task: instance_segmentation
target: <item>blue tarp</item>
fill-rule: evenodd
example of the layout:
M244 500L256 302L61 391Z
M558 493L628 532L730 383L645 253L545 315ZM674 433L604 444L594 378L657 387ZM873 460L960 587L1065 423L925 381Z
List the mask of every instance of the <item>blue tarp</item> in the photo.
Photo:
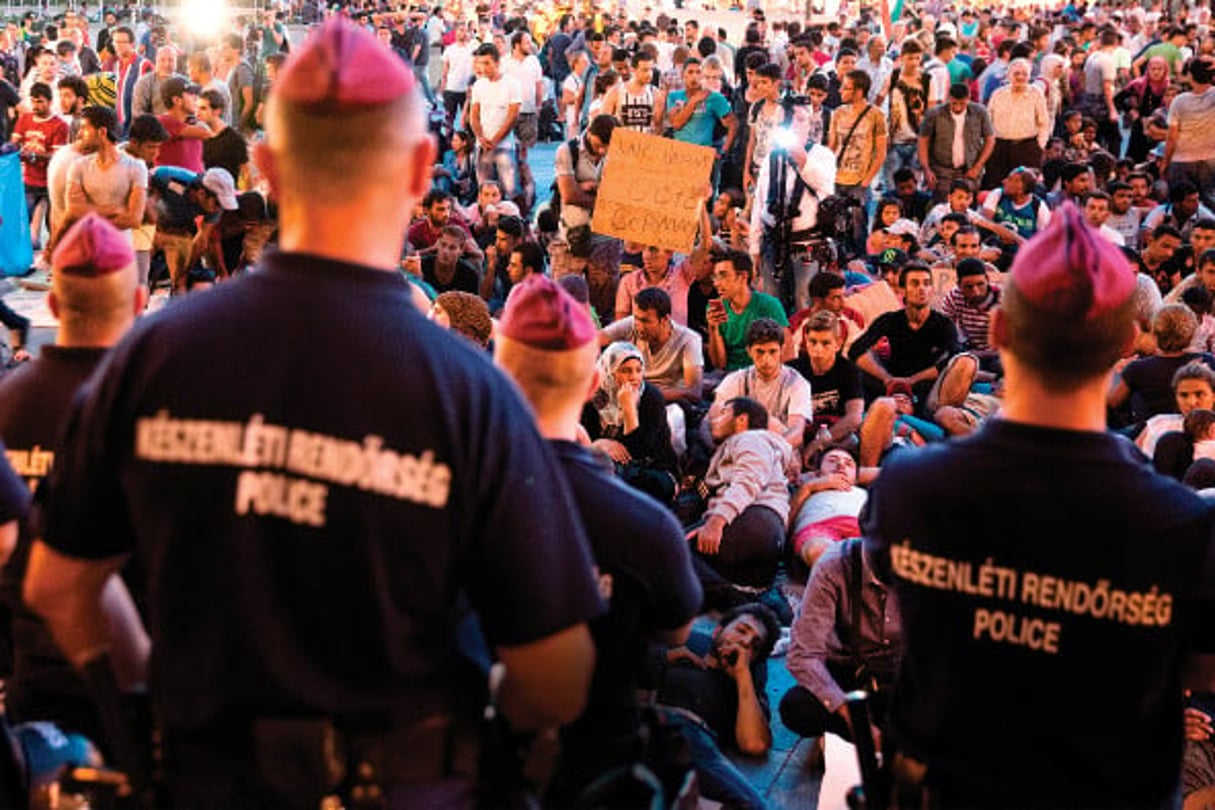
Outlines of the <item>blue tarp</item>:
M6 276L25 275L33 264L33 256L20 159L19 153L12 152L0 155L0 273Z

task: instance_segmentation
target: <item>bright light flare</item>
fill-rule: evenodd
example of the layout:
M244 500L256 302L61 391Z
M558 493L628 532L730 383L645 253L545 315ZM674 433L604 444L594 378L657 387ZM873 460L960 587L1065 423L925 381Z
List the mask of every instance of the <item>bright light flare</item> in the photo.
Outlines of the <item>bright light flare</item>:
M230 14L227 0L183 0L180 11L180 21L185 31L201 40L215 39L225 32Z

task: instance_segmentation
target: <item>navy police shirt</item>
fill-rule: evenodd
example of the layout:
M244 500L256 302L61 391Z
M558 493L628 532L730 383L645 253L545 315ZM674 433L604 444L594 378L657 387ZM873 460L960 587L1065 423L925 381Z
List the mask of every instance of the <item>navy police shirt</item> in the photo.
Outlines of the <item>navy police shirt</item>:
M688 623L700 608L703 592L692 568L687 542L673 515L649 497L629 487L608 472L587 450L571 442L555 441L551 443L565 474L584 524L596 564L601 594L610 605L609 612L591 624L597 650L596 668L585 713L563 736L564 744L576 743L593 748L636 732L640 719L636 694L647 647L657 632L677 629Z
M905 649L891 705L891 739L905 753L928 764L928 780L939 787L945 806L1150 806L1165 800L1177 783L1182 744L1181 665L1185 652L1215 652L1215 619L1210 598L1210 509L1198 495L1153 472L1129 442L1112 434L1049 429L995 419L969 438L893 456L872 489L861 527L898 587L905 632Z
M36 359L20 367L0 382L0 436L8 447L7 458L16 473L23 478L33 492L49 473L54 462L56 445L75 395L106 353L104 347L68 347L45 345ZM62 707L44 703L36 707L26 704L31 692L86 697L87 692L75 669L63 656L42 620L27 608L20 594L34 533L30 521L23 521L17 546L0 575L0 594L13 613L12 642L15 661L8 708L14 722L51 718L73 730L86 731L60 711Z
M261 269L141 321L107 358L75 413L50 479L42 536L53 549L77 558L107 559L134 550L148 569L153 695L166 728L189 730L227 719L299 714L396 716L400 722L441 712L456 700L453 628L464 593L494 645L523 645L595 617L602 609L584 536L560 472L512 385L466 342L429 323L411 304L408 283L398 274L297 253L269 255Z

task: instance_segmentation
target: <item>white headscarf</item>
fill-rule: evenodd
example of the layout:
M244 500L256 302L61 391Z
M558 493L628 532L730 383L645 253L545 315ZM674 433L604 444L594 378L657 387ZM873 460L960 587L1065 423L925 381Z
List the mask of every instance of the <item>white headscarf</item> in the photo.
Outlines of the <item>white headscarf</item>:
M640 350L632 343L625 341L617 341L607 346L600 356L597 363L600 376L600 384L593 398L593 403L600 416L601 426L606 431L614 427L623 426L623 413L620 409L618 395L619 387L614 373L629 359L638 359L644 373L645 362Z

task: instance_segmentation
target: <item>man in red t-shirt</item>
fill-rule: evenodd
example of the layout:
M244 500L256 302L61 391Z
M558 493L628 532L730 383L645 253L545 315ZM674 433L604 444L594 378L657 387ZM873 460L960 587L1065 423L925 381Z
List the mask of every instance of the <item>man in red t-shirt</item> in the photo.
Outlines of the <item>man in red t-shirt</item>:
M211 137L213 132L195 117L195 106L199 88L180 76L174 76L162 81L160 88L167 111L158 117L170 136L168 141L162 145L157 160L157 166L177 166L199 174L205 170L203 155L203 141Z
M66 122L51 113L53 90L49 85L36 81L30 89L31 112L22 113L14 129L12 142L19 146L23 165L23 174L28 212L30 216L31 239L35 250L41 249L41 234L49 204L47 167L54 151L69 142L69 129Z

